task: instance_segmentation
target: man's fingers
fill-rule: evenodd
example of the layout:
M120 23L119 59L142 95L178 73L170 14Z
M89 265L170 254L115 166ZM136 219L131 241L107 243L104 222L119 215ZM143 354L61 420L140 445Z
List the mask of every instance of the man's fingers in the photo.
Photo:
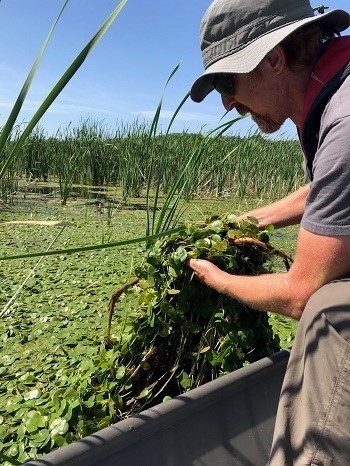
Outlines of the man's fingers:
M197 259L189 258L190 259L186 259L185 264L191 268L193 268L193 266L195 266L196 261L197 263Z

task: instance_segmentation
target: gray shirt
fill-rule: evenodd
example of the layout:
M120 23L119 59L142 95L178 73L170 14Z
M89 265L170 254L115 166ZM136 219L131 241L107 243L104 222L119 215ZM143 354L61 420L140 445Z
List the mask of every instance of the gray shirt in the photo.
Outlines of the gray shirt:
M305 210L301 223L302 227L311 232L323 235L350 235L350 75L335 94L331 98L322 115L317 150L313 164L313 174L314 178L310 185L311 189L307 198Z

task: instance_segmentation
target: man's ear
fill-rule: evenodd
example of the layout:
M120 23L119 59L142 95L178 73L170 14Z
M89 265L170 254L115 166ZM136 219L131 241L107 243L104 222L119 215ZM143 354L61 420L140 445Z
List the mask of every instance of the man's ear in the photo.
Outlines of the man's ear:
M273 48L266 56L267 64L270 68L275 74L280 74L283 70L285 66L286 62L286 57L285 52L281 45L278 44L278 45Z

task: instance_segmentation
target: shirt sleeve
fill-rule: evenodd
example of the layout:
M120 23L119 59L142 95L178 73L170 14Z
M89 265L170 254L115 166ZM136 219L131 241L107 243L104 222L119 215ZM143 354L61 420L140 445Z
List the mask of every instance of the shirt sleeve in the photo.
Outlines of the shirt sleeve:
M314 159L313 170L314 179L311 184L301 225L307 230L317 234L332 236L350 235L350 120L349 109L345 107L341 95L331 101L322 118L318 149ZM349 98L347 97L347 107L350 106Z

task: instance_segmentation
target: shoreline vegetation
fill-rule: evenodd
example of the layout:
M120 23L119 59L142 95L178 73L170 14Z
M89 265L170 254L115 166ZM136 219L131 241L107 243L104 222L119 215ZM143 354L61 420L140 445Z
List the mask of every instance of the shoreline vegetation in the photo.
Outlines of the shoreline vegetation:
M55 136L47 136L43 128L37 127L30 135L8 167L5 175L0 181L0 200L11 204L17 193L43 182L58 183L62 205L66 204L73 185L90 186L102 186L104 190L114 186L120 187L122 199L143 197L149 189L158 189L163 196L172 189L176 175L188 164L186 186L181 195L188 200L197 197L261 197L270 199L287 194L305 183L305 175L302 169L302 156L298 140L283 139L267 139L256 133L243 137L232 134L225 135L198 133L168 133L150 136L150 127L144 123L136 122L113 129L101 123L87 119L76 127L70 125L58 131ZM21 133L18 127L4 147L3 158L7 158Z

